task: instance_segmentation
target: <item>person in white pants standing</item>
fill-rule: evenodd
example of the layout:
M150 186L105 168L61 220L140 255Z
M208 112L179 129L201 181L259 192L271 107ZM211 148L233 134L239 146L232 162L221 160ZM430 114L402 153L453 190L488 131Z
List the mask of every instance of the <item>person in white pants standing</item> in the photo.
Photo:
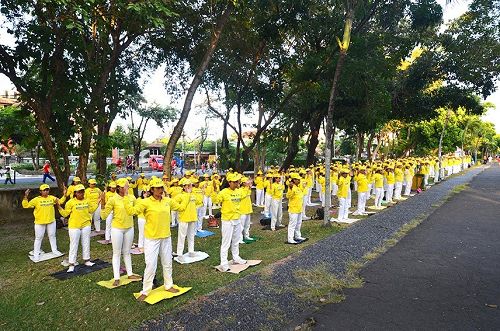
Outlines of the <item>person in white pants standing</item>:
M306 171L304 170L300 170L299 173L300 181L299 185L304 194L303 195L303 199L301 216L302 220L311 220L309 219L311 218L306 215L306 210L308 195L307 193L309 190L307 186L308 182L307 184ZM291 178L290 176L290 180L292 180Z
M341 222L342 221L348 219L349 208L348 205L348 198L350 190L350 186L351 178L349 175L349 170L344 168L340 170L340 176L338 180L338 188L337 195L339 202L339 207L337 219ZM332 217L331 221L336 221Z
M296 173L292 173L290 176L290 182L286 196L288 200L289 221L287 235L287 242L291 244L295 244L302 241L307 239L301 236L302 213L303 206L305 193L306 188L301 185L302 178Z
M274 231L276 230L276 227L280 227L282 222L282 202L284 189L284 185L281 182L281 177L278 173L273 176L273 180L271 188L271 195L272 199L271 206L271 230Z
M255 205L261 207L265 205L264 192L264 177L262 171L258 170L257 177L256 175L254 181L256 188L256 198Z
M86 199L98 205L97 209L94 212L92 216L95 231L100 233L101 227L101 208L98 202L100 198L102 191L96 186L97 184L96 180L92 178L88 180L89 187L85 190L85 199Z
M70 239L69 258L69 263L70 265L67 272L74 272L74 267L76 263L78 250L78 246L81 239L82 251L82 255L85 266L92 266L95 264L90 261L90 243L91 221L93 212L97 209L97 205L85 199L84 200L85 188L82 184L77 184L74 189L74 197L67 202L64 209L59 206L59 212L64 217L70 216L68 222L68 230Z
M239 244L241 237L240 204L241 204L242 196L241 190L238 189L240 184L241 175L237 173L230 173L226 178L229 184L229 187L222 190L216 195L212 195L212 200L216 203L221 203L221 223L222 241L220 251L220 270L225 271L229 270L228 251L230 247L234 263L239 264L245 264L246 260L242 259L239 254Z
M142 214L137 215L138 238L137 244L138 248L141 253L144 253L144 229L146 221L145 216ZM144 185L141 197L136 200L135 203L136 204L140 203L141 200L146 199L150 196L150 192L148 191L150 190L149 185Z
M358 200L357 205L357 210L352 214L355 215L368 215L365 211L367 197L368 191L368 180L366 176L366 168L361 166L358 170L359 172L357 176L356 175L357 189Z
M251 215L253 211L251 199L251 195L252 179L246 177L242 177L240 181L241 182L239 190L241 191L240 215L240 219L242 230L242 236L239 243L244 243L243 239L246 240L254 240L250 236Z
M158 257L159 255L163 268L164 286L165 290L174 293L178 293L177 289L173 287L172 270L172 246L170 226L171 209L179 209L178 203L172 199L163 196L164 187L161 179L152 179L150 183L151 196L143 200L134 205L128 201L128 197L125 197L124 204L128 214L133 215L143 214L146 217L144 247L144 254L146 266L144 271L143 284L143 288L140 296L136 299L139 301L144 301L152 289L153 283L157 267Z
M103 207L102 216L104 219L113 211L113 217L111 227L111 239L113 251L112 263L113 269L113 275L114 279L113 286L117 286L120 285L120 262L122 255L123 258L128 278L131 279L140 279L141 277L133 274L132 267L131 254L130 252L134 236L134 230L133 217L126 212L124 199L125 195L132 204L135 200L135 197L128 192L128 182L126 178L121 178L116 181L117 187L117 193L108 201L104 200L101 202Z
M377 168L374 175L373 176L375 187L375 194L374 207L377 208L381 208L381 204L383 199L384 193L384 178L382 174L383 170L381 168Z
M208 211L208 216L213 216L213 203L211 197L211 196L215 189L214 184L214 183L210 178L208 174L204 174L204 181L200 183L199 187L200 187L203 193L203 203L202 216L203 216L207 215L207 211ZM201 231L201 226L200 229Z
M178 184L183 188L183 192L176 196L175 200L178 205L179 221L178 234L177 249L176 253L180 261L183 261L184 248L186 237L188 241L188 253L190 256L194 256L195 252L194 248L196 229L197 231L198 211L197 205L201 205L202 201L202 195L193 192L192 180L183 177Z
M113 217L113 212L111 212L105 219L105 226L106 224L105 231L105 243L110 245L111 241L111 225ZM105 200L107 201L111 199L116 193L116 182L112 181L114 182L109 183L107 190L105 193Z
M34 222L35 238L34 242L33 257L34 262L38 262L40 258L41 246L44 235L46 230L48 236L52 252L57 255L61 255L62 253L58 251L56 237L55 205L58 205L58 200L56 197L49 194L50 187L46 184L42 184L39 189L41 194L28 202L28 198L30 190L26 190L22 204L22 208L34 208Z
M271 193L273 176L271 173L268 173L264 182L265 193L264 204L264 209L263 213L266 217L270 214L272 199Z

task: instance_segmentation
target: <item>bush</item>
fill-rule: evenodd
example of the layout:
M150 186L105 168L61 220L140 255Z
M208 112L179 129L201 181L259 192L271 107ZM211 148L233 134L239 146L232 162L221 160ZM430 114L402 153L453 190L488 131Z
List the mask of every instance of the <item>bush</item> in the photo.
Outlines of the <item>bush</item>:
M20 163L12 165L11 164L11 168L14 170L20 172L18 171L22 170L34 171L33 165L30 163Z

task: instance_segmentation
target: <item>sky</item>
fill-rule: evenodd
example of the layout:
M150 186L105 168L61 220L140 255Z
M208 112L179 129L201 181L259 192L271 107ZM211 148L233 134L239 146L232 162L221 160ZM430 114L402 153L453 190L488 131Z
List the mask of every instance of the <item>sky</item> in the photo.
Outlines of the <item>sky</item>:
M143 77L144 89L144 95L148 104L169 105L181 110L183 104L184 98L182 97L176 100L171 99L164 86L164 69L160 67L150 75ZM204 103L205 99L204 95L198 93L195 97L190 114L184 129L187 140L195 139L199 135L198 131L200 127L205 121L205 115L199 111L199 107ZM445 4L446 0L436 0L443 6L444 20L445 24L450 20L459 16L465 12L470 1L453 1L449 4ZM483 119L494 123L497 133L500 133L500 91L498 90L486 99L497 107L489 111L483 117ZM164 129L159 128L155 123L149 123L144 138L148 142L152 142L158 138L170 135L175 123L168 124ZM214 119L207 120L209 131L208 139L213 140L220 139L221 135L221 121ZM14 90L11 82L4 76L0 74L0 93L3 94L5 90ZM0 29L0 43L13 43L12 39L8 37L3 29ZM129 120L118 118L113 123L112 129L118 125L127 126ZM243 124L251 124L256 120L252 117L243 118ZM0 27L3 23L3 17L0 17Z

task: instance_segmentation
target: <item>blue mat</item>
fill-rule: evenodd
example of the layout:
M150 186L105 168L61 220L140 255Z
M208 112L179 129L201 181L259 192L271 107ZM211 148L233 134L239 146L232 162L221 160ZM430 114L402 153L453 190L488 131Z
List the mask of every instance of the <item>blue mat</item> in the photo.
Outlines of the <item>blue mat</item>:
M207 230L200 230L202 231L197 231L196 233L196 237L203 238L208 237L214 235L215 235L215 233Z

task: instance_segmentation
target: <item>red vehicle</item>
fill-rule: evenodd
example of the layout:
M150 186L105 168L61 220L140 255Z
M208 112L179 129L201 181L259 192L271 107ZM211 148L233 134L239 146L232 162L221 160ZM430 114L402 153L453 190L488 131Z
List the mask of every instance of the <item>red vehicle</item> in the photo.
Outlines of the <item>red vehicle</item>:
M149 163L150 167L155 171L163 171L163 156L155 156L150 158Z

